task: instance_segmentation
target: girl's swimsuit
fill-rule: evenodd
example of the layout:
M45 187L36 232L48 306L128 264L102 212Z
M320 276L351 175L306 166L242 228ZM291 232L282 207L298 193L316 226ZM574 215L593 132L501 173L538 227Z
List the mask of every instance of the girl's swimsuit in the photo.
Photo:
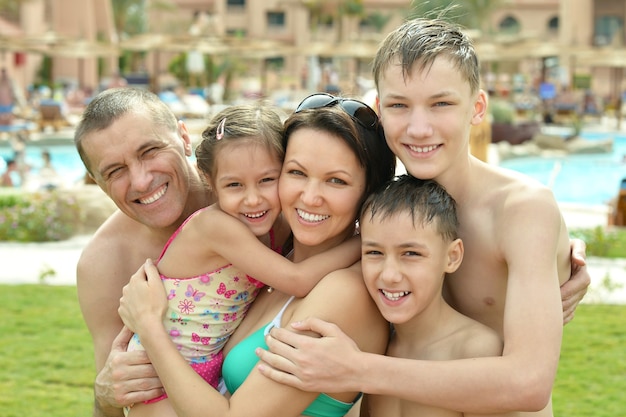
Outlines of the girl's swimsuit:
M258 361L258 357L255 353L255 349L259 347L266 349L265 337L273 327L280 327L282 317L286 308L295 297L291 297L272 321L267 325L261 328L233 347L233 348L226 357L223 364L222 373L225 385L230 393L234 393L243 383ZM320 417L342 417L350 410L354 403L348 403L342 402L322 393L316 398L302 414L303 416ZM355 400L355 402L359 399L360 395Z
M176 345L178 350L196 372L214 387L218 387L223 359L222 348L242 320L259 290L264 284L245 274L230 263L213 271L189 278L171 278L161 274L161 278L167 294L168 308L164 321L164 325L170 337ZM160 256L159 262L175 238L191 218L207 208L203 208L191 215L176 231L167 242ZM128 350L141 349L139 338L135 334L129 344ZM271 248L280 253L280 248L274 247L273 231L270 231ZM168 396L164 395L146 402L154 402Z

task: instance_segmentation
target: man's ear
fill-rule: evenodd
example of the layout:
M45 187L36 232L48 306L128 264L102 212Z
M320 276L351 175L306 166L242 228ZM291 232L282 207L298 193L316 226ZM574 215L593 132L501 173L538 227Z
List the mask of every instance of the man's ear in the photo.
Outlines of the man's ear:
M185 155L187 156L191 156L192 154L192 145L190 136L187 128L184 122L182 121L178 121L178 128L179 134L183 141Z
M461 239L456 239L450 243L448 247L448 260L445 272L448 273L452 273L456 271L461 264L464 254L464 250L463 243Z

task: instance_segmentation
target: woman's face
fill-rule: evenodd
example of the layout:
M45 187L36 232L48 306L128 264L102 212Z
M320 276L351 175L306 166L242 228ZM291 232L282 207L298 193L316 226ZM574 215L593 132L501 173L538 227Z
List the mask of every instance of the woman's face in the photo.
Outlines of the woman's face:
M302 245L316 248L315 252L322 251L337 245L353 233L358 207L365 189L365 170L360 166L356 156L342 139L328 132L309 128L301 128L292 133L288 143L279 183L279 195L283 213L291 228L296 242Z

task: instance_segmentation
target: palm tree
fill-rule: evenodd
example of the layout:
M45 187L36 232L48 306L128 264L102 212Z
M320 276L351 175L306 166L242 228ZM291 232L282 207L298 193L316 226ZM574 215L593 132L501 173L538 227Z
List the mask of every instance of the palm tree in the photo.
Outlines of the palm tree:
M504 2L504 0L438 0L418 1L414 0L408 14L409 18L424 16L425 17L441 17L457 23L467 28L478 29L485 33L491 33L492 29L490 23L490 18L494 11L498 9Z
M312 32L315 33L320 25L325 22L336 22L337 38L339 42L342 40L343 16L356 17L364 17L364 9L362 0L302 0L302 4L309 10L310 16L310 27Z
M0 17L7 19L8 21L15 22L19 21L19 15L21 3L25 0L0 0Z

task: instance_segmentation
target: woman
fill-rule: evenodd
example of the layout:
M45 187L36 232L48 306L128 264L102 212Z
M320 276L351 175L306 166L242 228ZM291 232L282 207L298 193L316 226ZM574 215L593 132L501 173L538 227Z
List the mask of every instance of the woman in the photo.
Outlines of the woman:
M359 264L327 275L305 298L294 298L270 288L259 295L246 317L225 347L224 379L232 397L221 396L188 367L171 342L163 327L161 319L166 306L166 298L156 270L150 262L145 265L148 281L141 270L132 277L121 301L120 314L129 328L138 333L161 379L179 417L196 416L254 416L344 415L359 396L358 392L337 393L330 396L304 392L269 381L253 368L257 361L254 349L263 344L263 332L274 326L279 326L311 316L321 317L334 322L355 340L361 350L383 353L386 347L388 325L381 317L363 285ZM368 194L393 176L395 168L395 157L387 147L375 113L363 103L324 95L313 95L302 102L292 116L286 121L284 138L285 158L279 182L279 192L283 213L293 232L293 250L286 255L296 263L336 246L355 233L355 220L362 202Z

